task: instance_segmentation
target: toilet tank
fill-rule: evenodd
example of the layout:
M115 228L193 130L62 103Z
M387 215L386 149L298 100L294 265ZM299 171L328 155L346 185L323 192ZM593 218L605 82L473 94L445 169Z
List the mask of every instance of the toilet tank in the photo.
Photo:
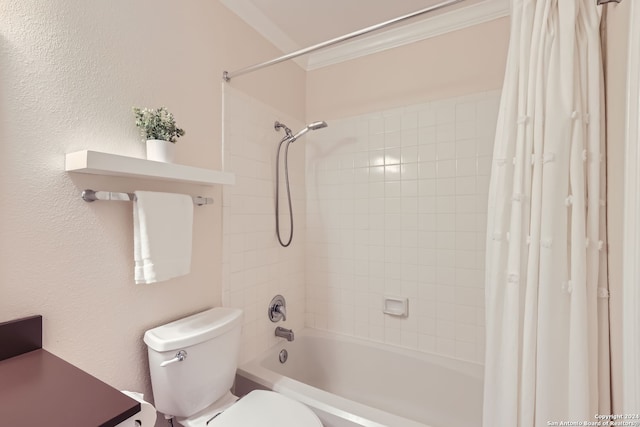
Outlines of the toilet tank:
M234 381L239 351L242 320L242 310L233 308L216 307L149 330L144 334L144 341L148 347L149 365L155 405L157 410L167 415L182 417L188 417L207 407L229 391ZM179 351L187 352L183 361L166 364L163 368L162 363L174 359Z

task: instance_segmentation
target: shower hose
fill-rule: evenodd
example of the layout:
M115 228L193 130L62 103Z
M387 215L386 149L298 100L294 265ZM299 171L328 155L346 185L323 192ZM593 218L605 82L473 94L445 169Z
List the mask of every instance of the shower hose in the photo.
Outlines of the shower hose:
M276 193L275 197L276 223L276 232L278 240L281 246L287 247L291 244L293 236L294 227L291 195L288 170L288 152L291 141L291 137L287 134L280 142L278 146L276 166ZM280 178L279 165L280 167L280 155L282 147L286 141L284 152L284 161L285 179L289 214L290 230L288 239L285 244L281 235L280 226L279 204Z

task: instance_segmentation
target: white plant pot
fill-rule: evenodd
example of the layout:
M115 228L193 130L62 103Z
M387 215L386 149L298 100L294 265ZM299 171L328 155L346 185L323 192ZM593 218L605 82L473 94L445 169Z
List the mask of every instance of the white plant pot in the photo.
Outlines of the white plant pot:
M147 156L147 160L157 161L161 162L172 163L174 162L175 154L175 143L167 141L161 140L147 140L146 143Z

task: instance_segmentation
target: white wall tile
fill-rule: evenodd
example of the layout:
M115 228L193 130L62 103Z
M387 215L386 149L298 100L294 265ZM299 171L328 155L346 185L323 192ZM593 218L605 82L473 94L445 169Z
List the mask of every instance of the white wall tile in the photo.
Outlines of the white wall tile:
M402 134L399 128L394 127L394 131L385 131L384 138L384 148L397 148L401 147L402 143Z
M477 137L476 129L476 125L475 121L465 121L461 122L456 122L455 127L455 141L462 140L466 140Z
M436 122L438 125L443 124L449 124L455 122L455 104L454 100L442 100L434 103L433 107L436 111Z
M419 157L418 153L419 153L418 147L414 145L415 146L402 147L401 154L401 161L400 163L404 166L410 166L410 164L414 164L418 162ZM416 178L411 178L414 179Z
M418 112L418 126L420 127L431 126L435 125L436 121L436 114L433 108L427 104Z
M493 91L338 120L334 133L318 132L307 143L307 242L305 263L307 274L306 321L308 326L351 334L381 342L481 362L484 352L484 237L486 226L486 208L493 143L500 93ZM384 295L409 297L409 317L393 318L381 313ZM233 251L245 255L243 244L236 242ZM237 209L243 201L230 199L230 209ZM265 166L257 158L245 168ZM344 144L345 132L352 135L353 143ZM326 150L343 142L340 150ZM251 170L252 178L260 178L259 173ZM241 233L241 222L233 228ZM267 203L255 207L269 209Z
M437 158L437 144L429 144L427 145L422 145L418 146L418 162L435 162Z
M437 143L437 137L436 126L432 125L423 127L422 124L418 131L418 145L431 145Z
M455 117L456 123L470 121L474 121L476 117L476 102L464 102L462 103L458 103L455 108Z
M401 146L405 147L418 146L418 131L416 127L405 127L404 121L403 123L403 129L401 133Z

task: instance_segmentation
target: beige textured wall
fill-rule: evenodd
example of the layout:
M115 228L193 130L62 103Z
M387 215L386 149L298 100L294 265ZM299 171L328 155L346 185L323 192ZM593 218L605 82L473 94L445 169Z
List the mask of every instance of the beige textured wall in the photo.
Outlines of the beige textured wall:
M221 167L222 69L240 67L280 53L217 1L199 0L184 3L165 0L90 2L78 0L6 0L0 3L0 189L3 198L0 213L0 322L37 313L44 315L44 347L118 388L150 392L143 333L147 328L221 303L221 188L64 173L64 153L86 149L143 157L144 149L132 120L131 106L168 106L188 133L178 144L178 163L215 169ZM215 205L195 209L192 274L159 284L143 286L133 284L132 213L129 203L106 202L84 203L79 196L83 188L117 191L160 190L214 196ZM230 83L301 120L304 115L305 73L292 62Z
M607 113L607 183L608 195L607 210L609 254L610 320L611 324L613 413L622 413L622 324L622 253L624 185L624 150L628 60L628 45L630 1L624 1L620 4L610 3L606 5L606 17L604 29L605 39L605 58Z
M502 18L461 30L364 57L309 72L307 80L307 119L312 120L338 118L424 102L430 100L441 99L502 88L509 34L509 18Z

